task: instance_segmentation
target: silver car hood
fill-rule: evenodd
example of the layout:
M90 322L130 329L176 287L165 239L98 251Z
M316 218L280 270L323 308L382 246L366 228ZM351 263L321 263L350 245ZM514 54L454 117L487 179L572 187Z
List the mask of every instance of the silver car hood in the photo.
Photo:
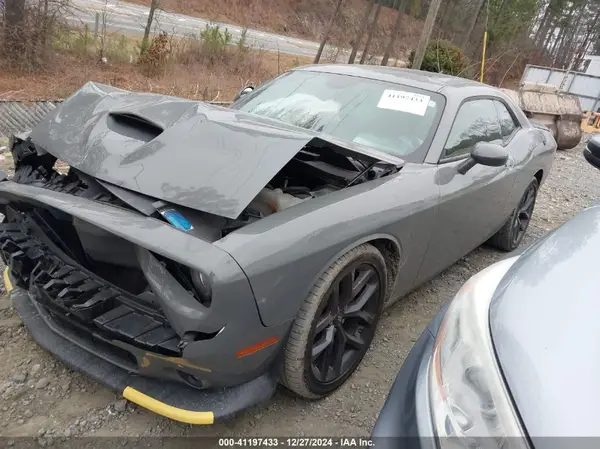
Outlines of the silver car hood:
M155 94L131 92L96 83L88 83L49 114L32 130L30 137L37 146L83 172L106 182L140 193L176 204L229 218L236 218L279 170L307 145L325 146L330 150L349 155L359 156L368 161L383 161L398 166L402 165L403 160L367 148L340 141L277 121L195 101Z
M587 209L527 250L511 268L497 289L490 311L491 332L498 359L518 411L536 449L559 446L561 441L545 438L555 436L599 436L598 405L600 398L600 279L600 206Z

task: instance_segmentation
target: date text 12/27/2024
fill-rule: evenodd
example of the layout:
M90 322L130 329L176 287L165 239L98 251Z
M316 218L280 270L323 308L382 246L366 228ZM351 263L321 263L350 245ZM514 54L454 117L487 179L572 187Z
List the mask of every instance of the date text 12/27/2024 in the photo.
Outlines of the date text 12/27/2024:
M232 447L230 448L241 447L270 448L273 447L290 448L303 447L309 448L314 447L331 447L364 448L375 447L374 441L367 438L358 438L354 437L346 438L318 438L302 437L272 438L244 437L240 438L219 438L218 446L223 448Z

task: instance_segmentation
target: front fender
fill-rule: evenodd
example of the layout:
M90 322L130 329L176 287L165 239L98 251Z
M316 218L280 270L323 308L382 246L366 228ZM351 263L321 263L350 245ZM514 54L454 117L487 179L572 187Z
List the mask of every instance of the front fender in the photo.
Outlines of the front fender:
M413 169L405 167L397 177L369 182L304 202L286 210L272 215L230 234L214 244L232 255L245 272L252 287L262 321L265 326L272 326L294 318L302 303L321 274L340 256L357 245L377 239L386 239L396 245L400 252L398 283L408 288L414 280L428 242L439 196L439 192L433 181L435 169Z

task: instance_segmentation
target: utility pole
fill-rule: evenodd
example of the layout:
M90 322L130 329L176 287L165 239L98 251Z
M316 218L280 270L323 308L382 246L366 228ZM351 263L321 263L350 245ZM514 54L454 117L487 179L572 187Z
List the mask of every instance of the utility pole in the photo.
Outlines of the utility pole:
M326 29L321 42L317 53L314 60L314 64L318 64L325 46L326 42L328 38L334 23L343 2L343 0L338 0L335 10L329 23Z
M412 69L419 70L421 66L424 57L428 42L432 32L441 2L441 0L431 0L431 2L427 16L424 24L424 28L418 45L415 54L412 66Z

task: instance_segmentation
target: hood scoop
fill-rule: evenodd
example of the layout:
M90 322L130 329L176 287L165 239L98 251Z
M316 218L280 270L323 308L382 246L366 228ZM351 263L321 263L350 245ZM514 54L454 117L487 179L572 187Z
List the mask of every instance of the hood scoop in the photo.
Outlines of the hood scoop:
M150 120L137 114L124 112L112 112L107 115L106 125L109 130L122 136L137 140L143 142L148 142L159 136L164 130L162 127Z

